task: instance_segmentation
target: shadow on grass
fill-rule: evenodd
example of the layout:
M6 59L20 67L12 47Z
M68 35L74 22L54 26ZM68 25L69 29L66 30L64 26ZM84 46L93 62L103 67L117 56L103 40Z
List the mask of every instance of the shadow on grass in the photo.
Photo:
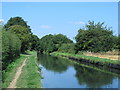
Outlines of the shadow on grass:
M32 55L27 52L22 52L22 54L28 55Z

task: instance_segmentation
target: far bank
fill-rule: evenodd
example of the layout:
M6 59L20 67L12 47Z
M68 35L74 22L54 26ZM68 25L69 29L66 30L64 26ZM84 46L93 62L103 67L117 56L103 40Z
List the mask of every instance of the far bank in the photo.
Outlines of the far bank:
M105 66L110 68L119 69L120 69L120 61L118 60L112 60L104 58L95 57L91 56L87 56L80 54L82 55L76 54L66 53L58 52L54 52L49 55L56 56L67 58L71 60L78 61L76 62L81 62L85 63L92 64L100 66L104 66L103 67Z

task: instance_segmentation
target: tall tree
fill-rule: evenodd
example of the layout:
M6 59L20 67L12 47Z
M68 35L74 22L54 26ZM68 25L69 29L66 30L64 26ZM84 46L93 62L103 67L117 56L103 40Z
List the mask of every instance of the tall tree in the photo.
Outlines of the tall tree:
M25 20L21 18L23 17L12 17L14 18L10 18L6 24L5 23L4 28L6 31L10 31L14 33L18 36L22 43L21 48L21 52L25 52L30 46L30 41L32 33L29 24L28 26L26 21L23 21Z
M12 25L14 26L10 26L8 30L12 32L13 33L14 33L18 36L22 43L21 44L21 52L24 53L30 46L31 33L29 32L28 28L24 27L20 25Z
M20 25L25 27L29 29L28 30L31 34L31 30L29 24L28 26L26 21L23 21L25 20L21 18L23 17L13 17L12 19L12 17L8 20L7 24L4 25L4 27L7 31L9 27L15 25Z
M78 51L83 51L81 50L88 51L97 52L104 51L108 51L113 49L114 41L114 37L112 31L113 30L109 30L111 29L103 26L104 23L100 23L100 22L96 24L93 22L89 21L89 24L87 24L85 29L82 29L78 30L78 33L76 37L75 36L76 42L75 49L77 54Z

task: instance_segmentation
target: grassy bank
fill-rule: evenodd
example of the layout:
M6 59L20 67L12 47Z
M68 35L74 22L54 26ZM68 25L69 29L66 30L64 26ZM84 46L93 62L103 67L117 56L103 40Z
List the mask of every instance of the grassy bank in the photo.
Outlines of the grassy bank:
M58 52L54 52L52 53L51 54L51 55L56 56L60 56L68 58L74 58L79 60L80 59L87 60L91 62L92 63L101 63L102 65L115 64L120 64L120 61L116 60L113 60L102 58L90 56L86 56L81 54L81 55L76 54L64 53Z
M3 81L2 86L4 88L7 88L12 80L13 80L14 77L17 69L17 66L18 68L27 57L26 55L22 54L21 53L20 57L15 60L15 61L8 65L7 69L4 71L3 72L2 79L4 79L4 83Z
M30 55L28 55L29 57L27 59L25 67L23 67L23 70L19 79L17 82L17 87L20 88L41 88L41 81L40 78L41 80L40 76L41 78L39 71L38 73L39 68L37 64L37 60L36 62L37 58L37 56L36 52L29 52Z
M4 73L5 81L3 84L3 88L9 87L8 86L14 77L17 69L17 67L19 67L26 58L26 64L23 68L22 72L18 80L16 85L18 89L19 88L41 88L41 82L40 77L41 77L39 72L38 74L38 70L39 68L36 62L37 58L37 55L35 51L30 51L26 52L28 53L27 55L23 54L19 56L21 57L16 60L15 61L14 63L10 64L7 70L8 71Z

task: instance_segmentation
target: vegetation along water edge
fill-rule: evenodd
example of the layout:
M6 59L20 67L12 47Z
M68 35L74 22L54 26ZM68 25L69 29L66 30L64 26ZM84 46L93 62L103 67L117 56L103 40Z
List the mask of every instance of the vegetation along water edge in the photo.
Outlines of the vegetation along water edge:
M72 60L83 62L87 63L94 64L102 66L106 66L112 68L120 69L120 61L118 60L112 60L104 58L95 57L91 56L87 56L80 54L82 55L76 54L66 53L58 52L54 52L49 55L57 56L60 56L65 57Z
M2 85L3 88L7 88L12 80L14 80L12 79L16 77L14 77L16 72L17 72L17 67L21 66L22 62L26 59L26 65L23 67L22 72L18 80L17 79L16 88L41 88L42 84L41 86L40 70L36 62L37 62L37 55L36 51L27 51L27 53L25 54L20 54L20 57L19 58L15 60L16 61L10 64L9 65L6 70L7 71L3 72L3 81L4 81Z

